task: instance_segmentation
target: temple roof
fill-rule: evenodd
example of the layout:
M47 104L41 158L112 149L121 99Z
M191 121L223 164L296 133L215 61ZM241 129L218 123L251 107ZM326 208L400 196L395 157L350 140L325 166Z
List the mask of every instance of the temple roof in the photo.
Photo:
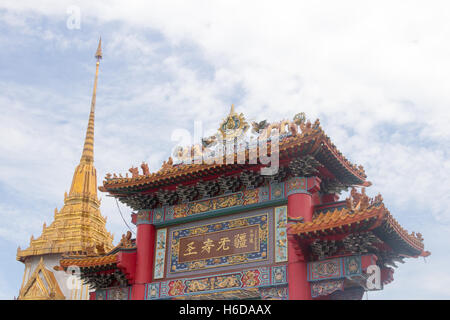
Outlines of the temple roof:
M117 251L116 253L93 257L73 258L69 258L61 259L60 262L61 267L67 268L68 267L72 265L76 265L79 267L91 267L107 265L117 263L118 261L118 256Z
M318 120L313 123L305 120L303 114L299 121L298 114L293 121L285 120L273 124L266 123L263 129L258 129L259 136L267 139L268 151L270 155L270 139L273 129L278 129L280 133L279 153L280 157L280 165L292 158L311 155L320 162L326 175L332 176L345 185L371 185L366 179L366 175L362 166L357 166L344 157L323 131ZM141 166L143 173L139 173L138 168L130 168L133 177L125 177L108 174L99 190L116 194L147 190L176 184L180 184L204 177L232 171L252 168L256 169L262 167L262 163L250 164L250 155L254 154L253 149L248 147L245 151L245 163L239 164L235 162L227 165L224 154L212 161L202 161L190 164L184 163L174 164L173 158L169 158L157 172L150 173L145 162ZM192 147L192 155L201 153L209 147L204 142L202 146L197 145ZM239 155L234 153L235 161ZM254 128L258 126L257 122L253 124ZM202 140L208 142L208 138Z
M427 256L431 253L424 250L423 238L421 234L409 233L395 220L389 211L385 206L380 195L372 199L367 196L363 189L362 193L358 193L355 189L352 189L352 196L348 198L344 207L337 203L338 208L334 209L328 209L328 211L316 214L312 221L299 223L290 226L289 233L296 235L302 239L312 239L323 238L331 236L368 231L372 231L376 236L390 246L396 253L412 257L423 256Z
M132 254L136 252L136 240L131 238L131 233L129 230L126 235L122 235L122 238L118 245L108 252L99 253L93 252L87 253L83 255L66 253L60 261L60 265L55 267L57 270L64 270L71 266L79 266L81 273L81 278L96 288L101 288L109 286L117 281L119 281L122 285L126 285L131 279L129 279L130 275L127 269L127 262L123 261L122 254ZM134 266L128 266L132 268Z
M136 250L136 243L135 239L131 239L131 233L129 230L126 235L122 235L122 239L117 246L107 252L87 252L83 255L76 253L71 254L70 252L66 253L60 261L60 267L66 268L72 265L76 265L80 267L89 267L102 266L117 263L118 261L118 252L123 251Z

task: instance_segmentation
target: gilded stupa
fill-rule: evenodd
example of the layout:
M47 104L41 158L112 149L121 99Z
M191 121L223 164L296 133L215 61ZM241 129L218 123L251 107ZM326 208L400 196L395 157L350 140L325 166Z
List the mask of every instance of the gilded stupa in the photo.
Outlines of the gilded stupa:
M54 267L59 265L59 260L64 255L96 255L112 249L113 236L105 229L106 219L100 214L100 201L97 195L97 176L94 164L94 128L97 82L100 62L102 57L101 38L95 56L97 60L93 92L88 125L84 142L84 146L80 162L74 172L69 194L65 193L64 198L64 205L60 211L55 209L53 222L48 226L44 223L41 236L35 238L31 235L30 246L22 251L19 246L17 253L17 260L25 263L25 270L23 280L18 299L88 299L89 287L83 284L70 286L67 280L68 275Z

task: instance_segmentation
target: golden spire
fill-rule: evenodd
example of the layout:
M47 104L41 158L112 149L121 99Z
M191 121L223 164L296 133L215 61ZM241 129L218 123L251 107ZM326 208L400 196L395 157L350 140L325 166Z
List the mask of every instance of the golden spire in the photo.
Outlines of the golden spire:
M31 237L29 248L22 250L18 250L17 259L23 262L29 256L70 252L84 252L93 246L99 246L103 245L106 252L112 248L112 236L105 228L106 218L101 215L100 210L100 202L97 196L97 179L96 170L94 166L94 155L93 151L94 139L94 124L96 93L99 65L99 61L102 57L101 46L101 39L95 56L97 60L92 100L88 125L84 146L80 162L74 172L71 186L69 194L65 193L64 198L64 205L59 212L55 209L54 220L49 226L45 225L42 232L41 236L35 239Z
M96 71L95 75L93 93L91 102L91 106L89 119L82 155L80 162L89 163L93 163L94 157L94 127L95 113L96 95L98 75L100 59L102 59L101 38L100 38L97 50L95 56L97 60L96 67Z

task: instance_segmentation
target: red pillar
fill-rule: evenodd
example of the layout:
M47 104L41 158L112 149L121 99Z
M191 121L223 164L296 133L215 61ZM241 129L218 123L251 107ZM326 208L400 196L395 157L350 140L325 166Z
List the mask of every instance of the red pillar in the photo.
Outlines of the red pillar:
M311 194L303 193L299 193L295 194L288 195L288 216L294 218L303 217L304 221L307 222L312 221L313 209L312 202L312 198Z
M288 266L289 300L310 300L311 298L310 284L307 280L307 262L300 248L297 247L296 240L292 238L288 238Z
M132 290L132 300L143 300L145 297L145 284L152 282L153 270L153 263L155 243L155 226L147 223L137 224L137 231L136 244L137 248L136 257L136 270L135 281Z
M287 184L288 208L288 218L295 218L303 217L305 222L312 221L314 207L312 193L319 191L320 179L316 177L309 178L301 177L292 177ZM311 294L310 285L307 279L307 263L306 254L300 246L298 242L293 236L289 236L288 241L288 270L289 300L311 300Z

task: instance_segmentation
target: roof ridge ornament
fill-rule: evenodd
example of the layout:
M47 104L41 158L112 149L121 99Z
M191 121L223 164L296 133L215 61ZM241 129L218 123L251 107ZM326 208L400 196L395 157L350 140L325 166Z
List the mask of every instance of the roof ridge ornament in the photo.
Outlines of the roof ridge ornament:
M353 186L350 192L350 197L345 199L347 209L352 212L358 212L366 210L366 209L378 206L384 206L383 199L381 195L379 194L373 198L370 198L365 192L365 187L361 187L361 192L358 192L356 188Z
M297 113L291 120L285 119L271 123L267 120L259 121L251 121L251 125L248 124L243 114L235 112L235 107L231 104L229 115L225 117L216 133L208 137L202 137L200 141L190 146L176 146L170 159L162 165L160 169L154 172L147 171L148 165L141 165L143 173L141 174L138 167L133 167L128 170L133 174L131 178L109 173L105 176L102 189L107 185L127 183L133 184L138 180L159 180L170 174L177 174L184 175L185 171L201 170L215 164L222 164L228 158L234 156L227 151L234 152L235 159L239 156L245 157L246 163L252 164L260 144L265 142L269 144L272 140L274 134L278 132L280 144L284 146L284 151L296 144L306 143L307 140L317 139L320 143L311 155L314 156L320 149L324 148L332 152L334 157L341 161L345 168L350 171L362 181L361 186L367 187L371 185L370 181L365 181L366 176L362 166L357 166L350 163L335 146L324 132L318 118L313 122L307 119L304 112ZM344 186L359 185L359 183L352 182Z
M243 137L250 127L242 113L239 114L235 112L234 108L234 104L232 104L230 110L229 114L222 122L218 130L223 139L228 141L230 140L234 140L235 138L239 139Z

